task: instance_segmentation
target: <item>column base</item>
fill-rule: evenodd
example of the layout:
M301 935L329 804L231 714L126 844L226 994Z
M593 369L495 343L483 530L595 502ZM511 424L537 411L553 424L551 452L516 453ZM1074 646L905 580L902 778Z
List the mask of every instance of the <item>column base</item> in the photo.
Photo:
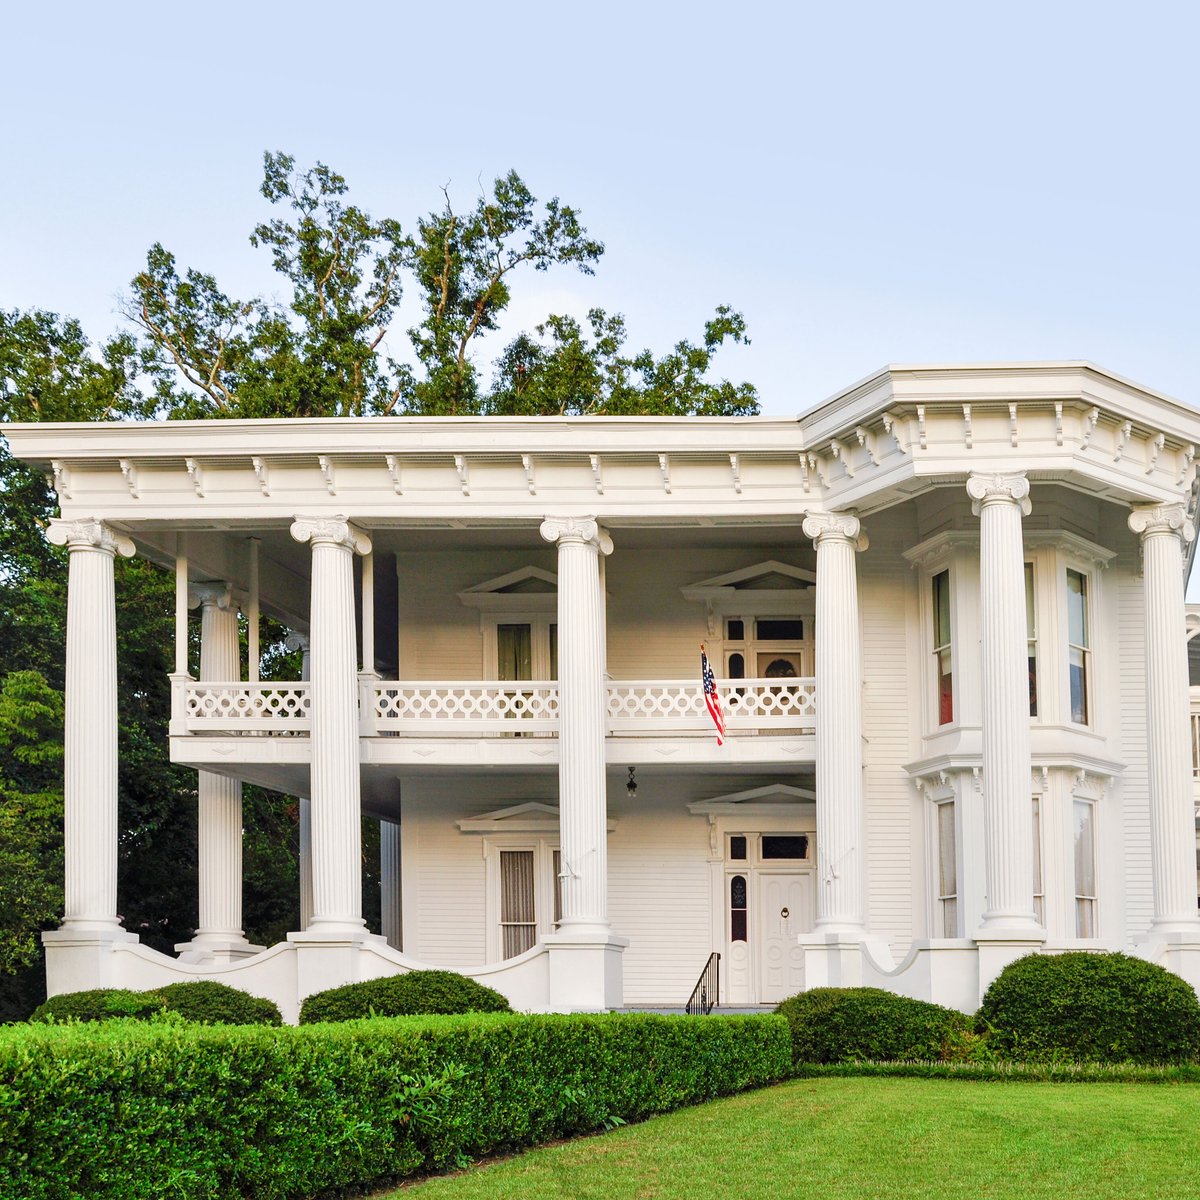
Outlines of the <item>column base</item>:
M557 1012L603 1012L623 1007L623 952L630 942L602 928L586 929L574 927L544 936L542 940L549 952L549 1008Z
M804 952L804 990L822 987L857 987L863 985L863 943L867 940L865 932L860 929L834 930L816 930L798 937L796 942Z
M980 1003L990 985L1005 968L1017 959L1039 952L1046 939L1045 930L1039 926L1035 935L1019 932L1006 935L999 932L980 930L975 937L979 966L978 991Z
M181 962L226 964L261 953L266 947L251 944L244 936L225 934L197 934L192 940L174 945Z
M361 970L363 956L359 953L366 944L386 946L386 939L379 935L369 933L365 927L356 930L339 927L324 929L319 927L288 933L286 942L296 949L297 994L299 1002L314 993L375 977L379 972L364 975Z
M139 939L136 935L115 925L92 928L66 924L59 929L43 932L41 936L45 948L47 996L71 992L116 986L113 964L113 950L118 945L138 944Z

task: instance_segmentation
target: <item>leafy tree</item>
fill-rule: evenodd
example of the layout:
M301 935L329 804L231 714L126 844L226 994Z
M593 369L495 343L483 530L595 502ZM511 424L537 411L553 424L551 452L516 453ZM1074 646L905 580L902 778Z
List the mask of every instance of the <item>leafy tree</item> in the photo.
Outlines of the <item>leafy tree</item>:
M299 172L292 155L266 153L262 195L286 214L256 226L250 243L266 249L291 292L287 305L233 298L222 291L213 276L191 269L180 275L173 255L157 243L148 253L146 268L135 277L126 313L141 330L160 405L172 417L528 414L733 413L757 411L754 387L707 380L714 356L724 342L746 342L742 315L720 306L698 343L681 339L671 352L626 354L624 318L598 309L589 314L590 339L571 317L550 315L535 335L521 334L504 350L491 383L481 382L476 360L482 340L498 328L519 272L568 267L592 275L605 247L587 233L578 210L555 197L541 204L515 170L495 181L468 212L457 212L445 188L443 206L417 219L411 236L393 219L377 220L346 200L347 180L322 163ZM422 318L407 330L411 362L392 357L387 342L406 282L415 289Z

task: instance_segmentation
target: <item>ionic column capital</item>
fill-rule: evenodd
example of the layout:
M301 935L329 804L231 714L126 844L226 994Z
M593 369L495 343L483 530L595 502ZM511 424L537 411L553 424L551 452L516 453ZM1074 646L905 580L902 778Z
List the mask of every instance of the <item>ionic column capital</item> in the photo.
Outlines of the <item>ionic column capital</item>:
M371 554L372 544L368 535L343 516L323 517L312 517L296 515L290 528L291 536L298 542L309 542L315 546L320 544L331 545L362 555Z
M592 546L602 555L610 555L613 549L612 539L595 518L547 517L540 526L540 534L544 540L558 544L571 543Z
M854 515L843 513L814 513L806 514L802 526L803 534L812 539L817 546L826 541L845 541L859 551L867 550L869 544L868 536L862 531L860 520Z
M93 550L129 558L135 554L135 546L131 540L95 518L70 519L52 518L47 524L46 537L54 545L67 546L69 551L84 550Z
M214 607L222 611L227 611L234 605L231 586L226 581L207 581L198 583L188 583L188 607L191 609L203 607Z
M1157 535L1175 535L1185 544L1189 544L1195 537L1196 532L1183 504L1169 504L1152 506L1134 509L1128 519L1129 528L1143 539Z
M984 506L995 503L1017 504L1025 517L1031 513L1031 505L1029 500L1030 486L1028 479L1024 474L970 474L966 486L969 495L974 502L972 508L974 515L978 516Z
M284 637L284 646L289 652L293 652L299 651L303 653L308 653L310 648L310 639L308 634L295 631L291 631Z

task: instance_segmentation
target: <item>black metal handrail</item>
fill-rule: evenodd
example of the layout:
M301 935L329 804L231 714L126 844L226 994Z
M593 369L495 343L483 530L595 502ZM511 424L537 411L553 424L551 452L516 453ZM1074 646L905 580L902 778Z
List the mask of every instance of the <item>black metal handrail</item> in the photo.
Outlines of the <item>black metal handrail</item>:
M685 1008L686 1015L709 1015L719 999L719 970L720 954L714 951L709 957L694 988Z

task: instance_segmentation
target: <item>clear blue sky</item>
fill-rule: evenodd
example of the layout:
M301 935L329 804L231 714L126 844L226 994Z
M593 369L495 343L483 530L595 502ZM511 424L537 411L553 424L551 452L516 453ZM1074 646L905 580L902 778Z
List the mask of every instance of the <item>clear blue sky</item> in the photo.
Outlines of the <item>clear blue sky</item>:
M79 316L94 337L116 328L115 300L155 239L241 296L273 288L268 262L245 239L267 210L257 191L265 148L329 162L348 177L357 203L405 222L437 204L443 182L467 205L483 180L515 167L540 197L559 193L609 247L594 280L566 273L525 281L511 326L532 324L552 308L580 313L594 303L627 313L632 342L660 347L697 333L716 303L744 310L754 345L718 359L723 374L757 383L766 413L797 413L889 361L1084 358L1199 405L1197 154L1199 6L1180 3L703 3L313 4L203 2L8 4L0 29L0 306L47 308Z

